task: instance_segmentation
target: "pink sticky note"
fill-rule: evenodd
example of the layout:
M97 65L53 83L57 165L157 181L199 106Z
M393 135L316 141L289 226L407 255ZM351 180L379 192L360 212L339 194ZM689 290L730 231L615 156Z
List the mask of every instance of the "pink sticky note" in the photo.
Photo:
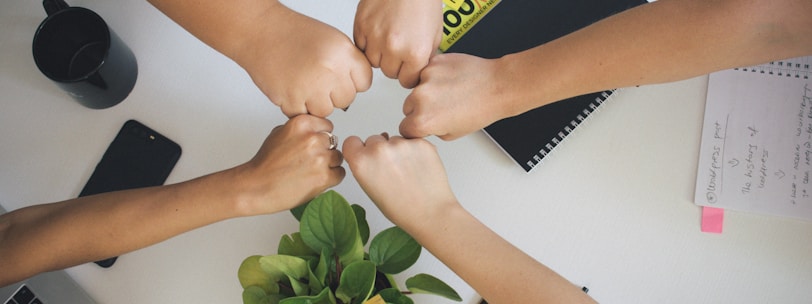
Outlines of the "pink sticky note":
M708 233L722 233L723 222L724 216L724 209L720 208L708 207L703 207L702 214L701 231Z

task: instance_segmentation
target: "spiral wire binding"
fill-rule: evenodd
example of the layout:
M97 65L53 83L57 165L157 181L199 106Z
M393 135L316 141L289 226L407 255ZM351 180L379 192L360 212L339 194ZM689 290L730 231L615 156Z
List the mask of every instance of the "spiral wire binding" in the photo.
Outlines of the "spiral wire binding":
M575 131L576 127L584 123L590 116L599 110L601 105L605 103L618 89L613 89L601 92L601 95L595 98L593 102L589 104L587 108L583 109L581 114L577 115L575 119L571 121L569 125L564 127L564 129L558 132L557 136L551 140L530 160L526 163L531 169L528 173L533 170L537 166L543 163L543 161L553 150L556 147L566 139L569 135Z
M810 62L809 63L811 57L800 57L784 60L771 62L754 66L735 68L735 70L779 76L805 79L809 79L812 68Z

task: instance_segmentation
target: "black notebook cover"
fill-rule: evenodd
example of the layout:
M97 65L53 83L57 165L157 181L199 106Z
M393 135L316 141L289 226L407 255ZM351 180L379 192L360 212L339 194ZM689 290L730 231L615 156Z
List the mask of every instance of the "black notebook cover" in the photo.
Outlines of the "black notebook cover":
M464 53L486 58L497 58L507 54L523 51L553 40L617 13L647 2L643 0L501 0L498 4L451 46L446 52ZM605 91L575 97L546 105L517 116L498 121L484 129L491 138L524 169L529 172L613 92Z

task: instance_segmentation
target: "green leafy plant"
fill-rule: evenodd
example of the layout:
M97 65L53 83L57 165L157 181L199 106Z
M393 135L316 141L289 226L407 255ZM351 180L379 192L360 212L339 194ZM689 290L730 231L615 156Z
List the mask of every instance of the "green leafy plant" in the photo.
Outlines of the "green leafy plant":
M369 242L369 252L364 251L370 236L365 210L359 205L351 205L338 193L332 190L322 194L306 204L290 211L299 221L299 232L282 236L276 255L261 256L257 255L247 257L242 263L238 271L239 280L244 289L242 297L245 304L269 303L274 304L354 304L377 303L412 304L412 300L407 294L418 293L433 294L457 301L462 300L455 290L440 280L428 274L419 274L405 280L406 290L402 292L392 276L409 268L417 261L423 247L404 231L396 226L383 230Z

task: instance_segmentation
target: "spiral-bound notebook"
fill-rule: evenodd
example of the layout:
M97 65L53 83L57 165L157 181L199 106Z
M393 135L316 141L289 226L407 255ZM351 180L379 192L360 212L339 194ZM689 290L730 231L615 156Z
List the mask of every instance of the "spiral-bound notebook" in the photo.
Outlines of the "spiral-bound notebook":
M695 203L702 206L747 211L812 220L812 57L802 57L773 62L756 66L726 70L710 74L698 166L695 195Z
M455 42L446 52L466 53L486 58L497 58L504 55L529 49L570 33L614 14L647 2L643 0L504 0L492 5L488 5L495 1L479 0L467 0L459 10L463 11L444 14L446 26L446 39L454 38ZM517 116L501 120L483 129L507 154L527 172L532 170L582 122L604 102L613 91L605 91L575 97L546 105ZM461 19L465 14L477 16L475 8L488 8L487 15L476 20L476 26L469 28L473 23ZM448 28L449 23L457 26L467 32L453 31Z

